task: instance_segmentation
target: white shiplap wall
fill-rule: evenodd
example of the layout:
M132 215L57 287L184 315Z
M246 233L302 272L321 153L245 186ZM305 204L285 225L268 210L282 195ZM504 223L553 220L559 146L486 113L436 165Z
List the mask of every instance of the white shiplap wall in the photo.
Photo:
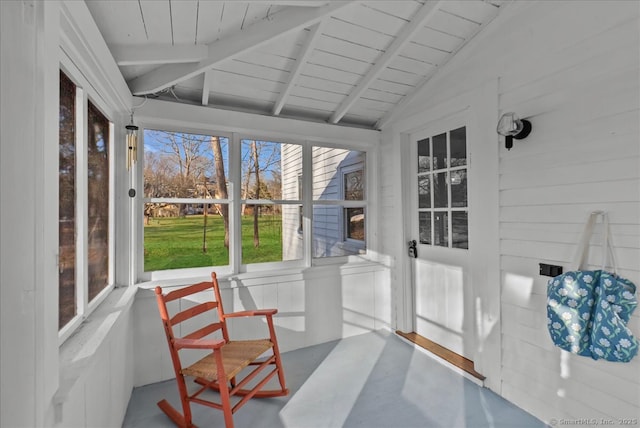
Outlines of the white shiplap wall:
M537 44L532 46L533 58L515 65L500 77L499 100L501 111L516 111L531 118L535 131L510 152L502 150L500 161L500 221L502 293L502 392L504 396L545 420L580 418L614 420L637 417L640 412L640 358L626 364L596 361L562 352L551 343L546 328L546 278L538 275L538 263L543 262L571 267L578 237L589 212L598 209L609 211L620 274L640 285L640 158L638 36L638 3L580 2L580 13L572 3L561 3L552 14L541 16L545 4L530 10L542 25L524 27L520 37L533 37ZM635 313L629 326L636 335L640 335L640 317ZM593 248L591 262L599 265L599 249ZM522 294L522 282L531 281L528 296ZM598 243L601 236L596 236L592 243Z
M501 284L501 360L499 386L494 388L504 397L545 421L584 418L618 422L619 418L637 418L640 413L640 356L628 364L596 361L562 352L551 343L546 326L546 277L538 275L538 263L547 262L570 268L580 231L589 213L596 209L609 211L619 272L640 286L640 43L640 2L572 1L550 2L541 1L507 4L497 19L442 69L437 78L427 84L423 93L409 106L403 119L434 108L459 95L476 91L487 82L498 80L497 93L486 95L487 109L497 97L499 112L514 111L533 122L533 133L525 140L516 142L512 151L499 148L499 236ZM384 192L381 217L387 222L392 215L389 211L400 199L393 181L392 186ZM640 336L640 314L636 311L629 326L636 336ZM391 177L399 163L382 167ZM595 246L592 250L592 262L598 265L599 251ZM393 254L400 254L397 242L386 247ZM382 155L393 150L387 145L382 146ZM396 144L400 144L401 137L391 132ZM388 232L391 238L398 231L398 227ZM487 140L485 144L498 144L497 134L495 141ZM394 269L392 279L403 274ZM598 229L593 243L600 242Z

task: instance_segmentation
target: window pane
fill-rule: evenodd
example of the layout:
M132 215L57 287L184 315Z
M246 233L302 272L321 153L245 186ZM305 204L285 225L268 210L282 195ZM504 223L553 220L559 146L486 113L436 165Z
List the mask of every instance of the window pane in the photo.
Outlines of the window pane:
M446 168L448 166L447 157L447 147L446 134L440 134L432 137L433 143L433 168L434 170Z
M241 199L293 200L298 200L297 178L302 172L302 148L298 145L256 140L242 140L242 148L241 153L242 163Z
M347 208L337 205L314 205L313 210L313 228L312 232L313 236L313 257L327 257L351 255L364 253L366 249L365 241L348 240L344 240L341 219ZM354 229L358 228L354 223ZM358 220L357 216L354 220Z
M144 130L144 192L146 198L203 198L228 199L228 139L224 137L183 133L152 130Z
M282 260L298 260L303 258L303 250L304 252L302 231L303 211L301 205L282 205L280 208L282 212Z
M452 222L452 247L459 248L468 249L468 214L465 210L465 212L451 212Z
M419 238L421 244L431 244L431 212L419 212Z
M451 178L450 182L451 186L451 200L452 198L451 207L467 207L467 172L466 168L461 170L454 170L449 173Z
M343 177L344 185L344 200L364 200L364 187L363 170L361 169L349 172L346 172Z
M419 208L431 208L430 184L430 180L431 174L426 174L428 175L418 177L418 188Z
M75 153L76 149L75 142L76 138L75 127L76 114L75 109L76 86L64 73L60 72L60 100L59 123L59 328L63 327L77 314L75 282L76 247L75 239L76 231L76 185L75 181L76 173L75 163L76 159Z
M89 101L88 108L88 140L87 149L88 171L88 250L89 302L108 285L109 275L109 170L109 120Z
M283 207L288 215L296 213L297 205L259 205L247 204L242 219L242 263L247 264L301 259L303 253L302 240L299 234L288 234L288 241L283 240Z
M144 210L144 270L149 271L210 266L221 266L229 264L228 250L225 244L225 223L222 211L228 211L228 204L182 204L160 203L146 203Z
M280 144L281 148L281 179L282 184L281 199L286 200L302 200L303 196L302 146L294 144Z
M433 193L434 191L434 207L439 208L448 208L448 198L447 179L447 172L443 172L434 174Z
M453 167L466 165L467 158L466 147L466 127L462 127L455 130L450 131L450 141L451 157L450 166Z
M345 193L345 186L341 183L344 175L357 169L362 171L364 167L365 157L365 152L333 148L321 147L313 147L312 151L313 173L312 171L313 191L313 200L334 200L347 199ZM358 184L362 190L365 186L364 175L362 173ZM363 192L363 197L367 196Z
M448 247L448 216L447 212L434 212L434 244L439 246Z
M431 164L432 160L430 152L429 141L428 138L423 140L418 141L418 173L427 172L431 170Z
M345 222L346 238L358 240L363 241L365 240L365 216L363 208L345 208Z

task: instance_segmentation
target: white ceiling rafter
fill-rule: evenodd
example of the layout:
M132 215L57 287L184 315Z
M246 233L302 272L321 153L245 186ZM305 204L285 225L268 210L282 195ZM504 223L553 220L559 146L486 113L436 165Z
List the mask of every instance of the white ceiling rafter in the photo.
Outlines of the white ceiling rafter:
M278 37L304 28L316 23L328 15L345 6L351 2L335 2L319 8L297 7L292 7L276 15L270 20L263 20L240 31L230 36L207 45L208 49L208 57L194 64L165 64L131 81L130 86L134 95L142 95L155 93L202 73L221 61L237 57L250 50L257 48Z
M474 30L471 34L448 55L443 62L439 64L426 76L422 80L411 93L404 96L397 104L394 109L390 111L380 118L375 125L375 129L380 129L394 119L420 94L424 93L431 84L431 80L436 73L440 72L449 61L457 57L458 52L467 45L470 41L474 39L476 35L497 17L500 11L500 7L493 4L495 1L485 2L495 7L494 13Z
M207 70L204 74L204 78L202 94L202 106L203 104L205 106L209 104L209 100L211 88L213 81L213 71L211 70Z
M398 53L420 29L425 21L436 13L440 5L444 0L438 1L428 1L416 12L407 26L403 28L390 45L367 73L359 82L355 89L352 91L331 116L329 120L330 123L338 123L348 111L358 100Z
M208 56L208 47L205 45L147 45L133 46L115 45L111 47L111 51L118 66L160 64L191 63L200 61Z
M304 44L301 48L293 68L290 73L290 76L285 88L281 93L272 110L272 114L276 116L279 115L288 98L291 91L295 86L300 75L303 67L312 53L319 38L322 33L322 29L325 25L327 19L323 19L312 27L308 36Z

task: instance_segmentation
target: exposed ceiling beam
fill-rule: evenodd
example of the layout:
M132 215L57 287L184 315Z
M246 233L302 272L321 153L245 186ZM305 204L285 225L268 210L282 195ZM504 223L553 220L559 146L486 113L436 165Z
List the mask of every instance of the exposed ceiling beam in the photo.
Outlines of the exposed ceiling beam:
M284 6L292 6L315 7L319 7L325 5L330 2L326 0L322 1L308 0L300 1L302 0L269 0L269 4L273 5Z
M272 113L274 115L279 115L290 94L291 90L295 87L296 83L304 65L314 49L321 34L326 21L326 19L321 21L312 28L304 44L301 48L293 68L290 73L289 80L286 87L281 93L273 108Z
M209 104L209 98L211 89L211 85L213 82L213 70L209 70L204 73L203 91L202 96L202 105L206 106L207 105Z
M404 27L374 65L336 110L328 120L332 123L338 123L346 113L351 108L398 53L422 27L423 23L436 13L440 5L444 0L438 1L427 1L413 16L411 22Z
M458 46L447 56L443 62L439 64L426 76L425 76L412 92L402 98L398 104L381 118L378 121L375 125L375 129L380 129L399 116L400 113L418 96L423 94L433 86L432 79L436 73L439 73L448 64L450 60L454 60L459 59L458 52L468 44L478 33L489 25L498 15L501 11L499 7L496 7L493 13L483 24L478 26L470 35L466 37L465 41Z
M253 25L228 37L214 42L208 45L208 57L195 64L171 64L163 65L131 81L130 87L134 95L142 95L155 93L202 73L219 62L237 57L248 51L259 47L282 35L305 28L318 22L323 18L350 3L351 2L334 2L320 8L296 7L290 7L277 14L270 20L264 19Z
M208 47L205 45L169 45L131 46L118 45L111 47L112 54L118 66L135 65L178 63L189 63L198 62L204 59L208 56Z

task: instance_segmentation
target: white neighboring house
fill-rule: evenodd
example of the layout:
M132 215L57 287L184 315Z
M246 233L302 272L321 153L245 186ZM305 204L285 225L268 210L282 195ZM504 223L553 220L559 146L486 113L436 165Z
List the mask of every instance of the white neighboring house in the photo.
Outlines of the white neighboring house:
M313 257L329 257L359 254L366 251L366 240L365 215L366 209L365 152L324 147L313 147L312 152L313 165L312 174L312 198L314 202L312 218L313 238ZM303 252L303 205L284 205L282 219L283 241L283 260L300 259ZM282 167L282 199L303 199L302 163L300 162L303 147L294 145L283 145L281 157Z

